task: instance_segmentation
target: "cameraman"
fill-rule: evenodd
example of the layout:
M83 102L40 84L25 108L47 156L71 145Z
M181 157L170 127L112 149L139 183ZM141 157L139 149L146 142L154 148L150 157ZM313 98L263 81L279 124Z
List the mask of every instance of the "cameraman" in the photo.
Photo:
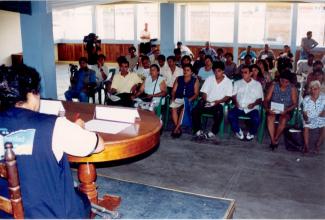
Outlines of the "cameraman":
M84 43L84 48L87 52L88 56L88 63L89 65L93 65L97 64L98 54L99 51L101 51L100 45L101 43L101 41L96 34L92 33L88 34L90 35L85 36L83 41Z
M65 97L67 101L72 101L72 98L77 98L81 102L89 102L89 92L95 88L96 86L96 72L88 68L87 62L87 58L82 56L79 60L79 66L80 66L79 70L72 74L70 79L71 85L67 91L65 93Z

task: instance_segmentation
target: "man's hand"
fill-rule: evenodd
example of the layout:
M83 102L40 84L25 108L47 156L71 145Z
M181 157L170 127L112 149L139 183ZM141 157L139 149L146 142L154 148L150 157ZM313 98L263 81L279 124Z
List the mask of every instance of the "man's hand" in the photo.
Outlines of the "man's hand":
M109 92L111 94L113 94L117 92L118 91L114 88L111 88Z
M132 87L130 91L132 94L136 94L137 90L136 92L138 86L136 85L132 86Z

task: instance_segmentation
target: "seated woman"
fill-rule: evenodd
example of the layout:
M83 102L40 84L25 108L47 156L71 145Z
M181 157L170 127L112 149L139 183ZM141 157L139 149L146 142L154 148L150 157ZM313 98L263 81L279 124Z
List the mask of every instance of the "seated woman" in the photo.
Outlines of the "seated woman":
M171 108L172 114L172 119L174 124L174 128L171 135L174 137L180 137L181 133L182 133L181 129L182 119L183 119L185 98L187 98L190 104L192 102L198 97L199 93L199 82L197 78L193 76L192 75L192 65L190 64L184 64L183 69L183 76L179 76L176 80L173 87L172 94L172 102L170 106L172 109Z
M80 118L74 123L63 117L39 113L40 103L40 76L34 69L24 65L10 69L0 69L0 114L1 128L6 129L8 134L6 140L12 142L16 156L21 190L24 209L24 217L28 219L37 218L41 219L54 218L90 218L90 204L86 196L74 188L72 175L68 159L67 154L84 157L94 153L98 153L104 149L104 144L102 138L96 134L92 132L84 130L84 123Z
M213 58L210 56L208 54L205 58L205 66L200 68L200 69L198 73L198 78L201 80L199 81L204 81L210 76L214 75L212 68L213 62Z
M315 145L315 153L319 153L320 147L324 140L325 136L325 95L320 91L321 87L320 81L316 80L311 82L310 81L309 90L310 95L306 96L303 101L303 107L304 129L304 153L308 153L310 146L310 138L309 136L310 130L319 134L317 141Z
M166 83L164 79L160 74L160 69L157 64L152 64L150 67L150 76L146 78L144 83L141 86L139 90L132 99L139 97L144 101L153 101L155 106L155 107L159 105L161 97L162 97L166 96L167 92L167 87ZM161 103L164 104L164 98Z
M266 81L262 72L260 68L257 64L252 64L250 67L250 71L252 74L252 78L257 81L262 85L263 90L265 90L266 85Z
M278 147L278 142L281 134L286 126L287 121L290 119L292 112L297 105L297 91L295 87L291 84L292 74L289 70L280 73L280 81L271 85L267 92L264 102L264 106L266 110L267 114L267 124L271 140L270 148L273 150ZM277 129L274 123L277 117L279 119L279 123Z

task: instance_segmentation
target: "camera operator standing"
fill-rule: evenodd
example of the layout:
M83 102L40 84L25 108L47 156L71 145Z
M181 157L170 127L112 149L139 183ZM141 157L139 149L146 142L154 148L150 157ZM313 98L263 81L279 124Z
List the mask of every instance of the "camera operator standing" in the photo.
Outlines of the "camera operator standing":
M101 51L101 46L100 48L101 41L95 33L91 33L86 36L85 36L83 40L84 44L84 48L87 52L88 56L88 63L89 65L93 65L97 64L98 54L99 51Z

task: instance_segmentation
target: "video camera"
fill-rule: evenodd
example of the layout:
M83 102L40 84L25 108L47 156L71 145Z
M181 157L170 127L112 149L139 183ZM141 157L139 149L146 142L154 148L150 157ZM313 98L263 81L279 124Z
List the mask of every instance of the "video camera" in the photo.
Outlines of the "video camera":
M84 37L83 41L85 45L86 49L90 49L94 47L99 46L100 43L101 45L101 41L95 33L91 33L85 36Z
M73 64L69 64L70 80L71 85L75 84L76 82L75 75L78 70L78 66Z

